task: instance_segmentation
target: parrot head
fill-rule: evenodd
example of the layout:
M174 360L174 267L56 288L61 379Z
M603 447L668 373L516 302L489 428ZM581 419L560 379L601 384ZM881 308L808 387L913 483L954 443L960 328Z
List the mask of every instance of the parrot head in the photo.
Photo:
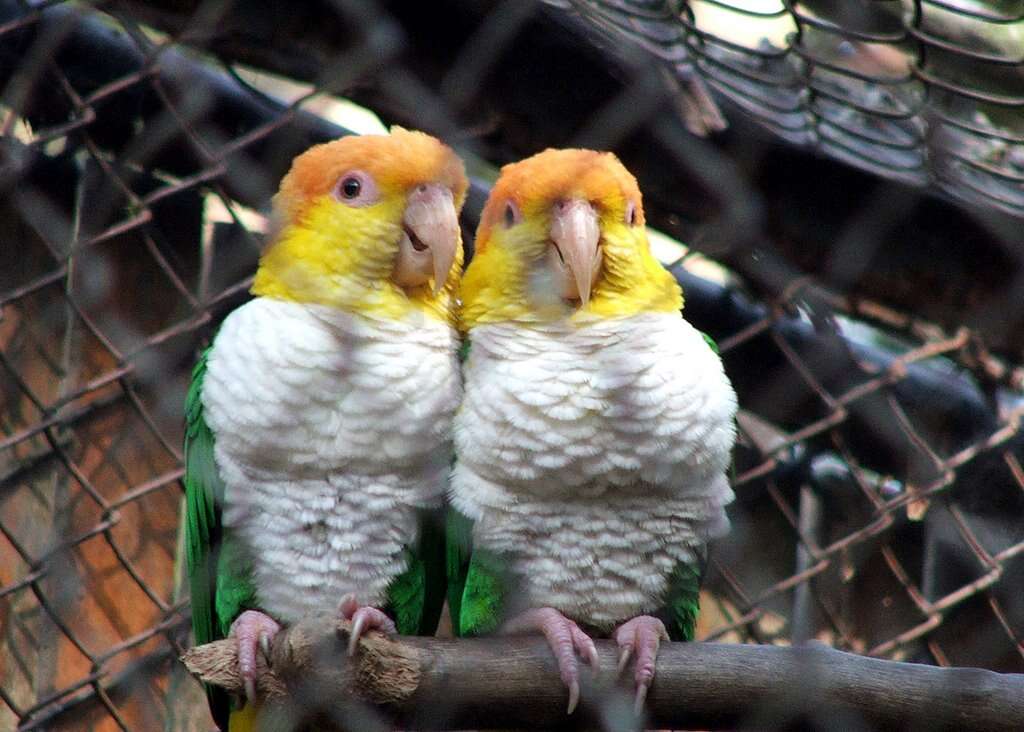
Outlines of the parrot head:
M254 294L307 303L326 305L369 315L399 317L416 310L448 320L463 258L458 218L468 186L462 162L452 150L430 135L394 127L388 135L349 136L313 147L295 158L274 199L275 234L262 255L253 288Z
M550 149L503 168L485 206L477 232L474 257L461 283L462 327L497 321L546 322L565 318L582 324L595 318L626 316L652 311L678 311L682 306L682 293L674 277L652 255L645 231L642 201L637 182L613 154L579 149Z

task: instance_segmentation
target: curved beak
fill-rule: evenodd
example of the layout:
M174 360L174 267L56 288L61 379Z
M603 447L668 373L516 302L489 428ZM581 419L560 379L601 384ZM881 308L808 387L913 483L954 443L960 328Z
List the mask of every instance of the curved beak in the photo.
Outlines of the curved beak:
M459 224L451 190L443 186L432 184L420 186L410 194L402 221L403 230L392 276L397 285L404 287L418 286L427 283L433 276L435 295L443 288L455 259L459 242Z
M567 299L578 299L583 307L589 302L590 294L601 268L602 257L599 245L601 233L597 214L589 202L577 199L558 202L553 211L550 235L553 246L549 254L549 260L562 281L562 296Z

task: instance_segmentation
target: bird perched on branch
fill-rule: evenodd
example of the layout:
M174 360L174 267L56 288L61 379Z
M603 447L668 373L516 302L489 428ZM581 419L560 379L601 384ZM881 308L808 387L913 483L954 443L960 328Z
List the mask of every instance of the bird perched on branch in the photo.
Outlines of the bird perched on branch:
M230 635L238 638L240 671L250 700L254 695L255 657L281 627L315 611L336 611L353 622L350 651L368 628L412 634L434 632L444 599L444 547L440 511L451 462L451 420L461 396L453 302L463 254L457 218L468 186L462 163L450 149L426 134L394 128L389 135L345 138L312 148L295 159L273 202L279 230L261 258L252 290L255 298L229 315L195 369L186 407L186 536L195 638L198 645ZM209 692L216 722L226 729L230 701ZM251 704L232 713L231 729L245 728L253 713Z
M597 665L591 634L610 635L621 647L620 672L633 659L638 712L652 680L660 640L686 640L693 637L706 542L728 529L724 507L733 497L725 474L734 440L735 396L716 351L679 313L684 301L677 282L650 253L638 183L612 154L582 150L549 150L504 168L484 209L476 240L476 255L463 277L461 321L472 343L464 368L465 396L455 421L456 465L453 472L449 529L449 601L456 630L461 635L540 632L547 638L569 691L570 713L579 696L579 657Z

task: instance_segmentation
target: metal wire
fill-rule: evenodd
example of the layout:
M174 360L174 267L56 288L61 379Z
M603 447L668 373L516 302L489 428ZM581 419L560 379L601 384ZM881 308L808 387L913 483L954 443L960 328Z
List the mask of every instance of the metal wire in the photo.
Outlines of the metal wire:
M1019 3L987 4L925 0L874 0L838 5L790 0L762 3L725 0L700 0L694 3L732 15L731 25L748 29L740 44L706 30L688 14L680 14L679 21L687 30L689 51L709 85L789 142L815 148L871 173L920 186L930 186L967 201L992 206L1018 215L1024 211L1024 151L1019 120L1024 103L1020 82L1024 64L1021 41L1023 8ZM778 31L780 20L790 20L793 31L784 35ZM717 27L731 24L718 19Z
M325 93L372 77L391 93L411 98L424 128L457 132L460 113L516 34L540 17L515 3L501 3L432 91L403 66L400 22L373 3L340 2L323 8L324 24L363 29L322 64L303 65L296 73L348 69L342 80L328 74L292 102L278 104L209 57L197 56L229 11L219 3L198 4L180 27L131 4L4 3L0 12L0 433L0 729L203 729L206 703L175 660L188 643L188 602L181 585L181 410L192 361L220 317L245 299L262 237L250 210L264 208L286 163L307 145L345 132L310 111ZM765 257L757 265L779 283L769 294L701 277L691 255L673 269L685 287L688 318L717 338L743 406L734 480L733 532L713 549L700 637L774 644L813 638L862 654L1024 672L1024 443L1018 362L991 356L982 334L964 325L949 331L880 303L836 295L790 264ZM858 3L859 14L830 13L826 4L787 3L763 8L715 0L704 2L751 23L793 21L786 43L745 45L703 28L699 12L680 15L688 53L708 84L790 143L815 146L856 167L1024 214L1023 128L1008 127L1005 111L1020 112L1024 99L1003 84L1021 69L1021 56L977 41L991 26L1010 27L1024 19L1024 4L886 0ZM713 151L685 140L669 140L679 165L698 166L723 184L724 220L746 232L758 218L734 186L752 184ZM613 100L583 133L613 147L639 128L661 131L645 88ZM487 184L476 179L465 222L471 228ZM948 62L955 55L987 70L964 79ZM267 68L280 69L288 49L262 49ZM878 210L865 204L865 231Z

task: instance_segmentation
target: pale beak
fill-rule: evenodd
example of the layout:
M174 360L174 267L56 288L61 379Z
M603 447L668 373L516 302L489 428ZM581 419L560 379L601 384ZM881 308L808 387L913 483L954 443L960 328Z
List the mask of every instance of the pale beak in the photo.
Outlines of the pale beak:
M441 185L432 184L420 186L410 194L402 221L403 231L393 271L393 281L401 287L412 287L425 284L433 276L435 295L443 288L455 259L459 242L459 225L451 190Z
M588 303L592 288L597 279L602 263L602 256L599 245L600 239L600 228L597 214L591 204L578 198L555 203L550 231L550 237L553 245L548 254L549 263L555 271L561 284L561 296L566 299L577 300L584 306Z

